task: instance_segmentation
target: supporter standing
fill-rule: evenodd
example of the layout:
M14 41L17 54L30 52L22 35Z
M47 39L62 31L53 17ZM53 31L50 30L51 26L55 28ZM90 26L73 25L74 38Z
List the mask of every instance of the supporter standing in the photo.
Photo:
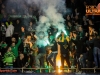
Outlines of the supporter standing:
M19 54L18 58L17 56L16 62L17 68L27 68L25 66L26 62L25 59L24 54L20 53L22 54ZM23 72L21 71L23 70L19 69L18 72Z
M93 43L93 57L94 55L95 68L98 68L100 65L100 39L98 35L97 37L92 39L87 43ZM97 56L98 54L98 58Z
M6 34L6 42L8 45L9 47L11 44L11 37L13 36L14 30L14 25L13 27L12 22L9 23L11 24L7 27Z
M33 28L33 24L31 20L28 27L28 33L31 33L35 31Z
M68 40L67 40L65 35L64 32L61 32L61 37L59 38L59 42L58 43L60 46L61 59L61 64L63 69L64 67L64 60L65 60L68 66L69 69L70 67L69 54L69 47Z
M2 60L2 55L0 51L0 67L1 69L3 65Z
M0 32L1 30L1 40L4 41L5 41L5 39L6 27L3 22L2 24L1 22Z
M17 44L16 44L13 42L11 46L11 50L14 54L17 59L18 55L18 48L21 42L21 41L20 37Z
M13 53L12 51L11 53L11 47L8 47L7 51L4 55L3 63L5 64L5 68L8 68L12 69L13 67L13 61L14 63L16 59Z
M81 68L85 68L86 67L85 58L85 56L84 58L86 51L84 42L85 44L87 37L87 32L85 36L86 37L84 37L80 39L80 35L79 37L76 32L73 32L73 36L74 40L73 38L72 41L76 46L77 50L76 48L76 55L77 65L80 72ZM80 66L80 64L81 64L81 65Z
M33 59L33 63L32 67L35 66L36 62L35 60L36 60L38 52L38 48L35 41L33 41L32 44L31 50Z
M56 69L56 59L58 52L58 42L57 44L58 40L56 38L55 41L54 41L52 46L51 49L52 52L47 56L47 59L50 63L54 69L55 71Z

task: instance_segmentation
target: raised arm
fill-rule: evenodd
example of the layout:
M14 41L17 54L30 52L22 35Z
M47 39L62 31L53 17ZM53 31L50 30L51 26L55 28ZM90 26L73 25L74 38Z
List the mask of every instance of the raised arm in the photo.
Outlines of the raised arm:
M19 36L18 43L16 45L18 48L21 43L21 40Z

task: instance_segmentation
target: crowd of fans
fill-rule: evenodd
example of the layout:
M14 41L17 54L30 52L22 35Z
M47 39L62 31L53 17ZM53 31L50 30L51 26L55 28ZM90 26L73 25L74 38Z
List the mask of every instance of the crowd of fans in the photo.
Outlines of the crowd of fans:
M72 13L66 15L66 17L64 14L65 22L65 29L67 33L67 35L64 34L64 32L61 32L61 36L60 34L56 39L54 38L56 35L58 31L57 28L53 28L51 25L50 29L46 32L48 32L48 37L49 41L51 44L44 47L39 47L36 43L37 39L35 33L35 27L36 29L38 19L41 14L43 15L43 13L39 12L39 11L38 7L34 6L33 9L30 5L29 8L29 14L35 16L35 20L34 18L30 18L30 21L25 18L12 18L8 16L11 15L20 14L20 12L18 12L18 8L15 9L14 10L12 6L9 10L12 10L8 12L8 9L6 12L6 6L5 1L7 0L0 0L0 9L1 7L0 16L0 23L1 21L0 28L0 68L41 68L46 68L50 65L47 63L50 63L54 69L55 71L56 67L56 58L58 51L57 52L58 48L57 46L60 45L60 49L61 57L62 68L64 68L64 60L66 60L68 68L75 67L76 67L81 71L81 68L100 68L100 31L99 24L100 24L95 18L95 16L87 16L85 12L85 6L88 4L94 4L89 0L80 0L78 6L78 0L76 0L66 1L67 6L66 7L70 8L72 11ZM25 16L24 10L27 5L23 4L25 5L22 5L24 9L23 8L23 13ZM16 6L17 4L15 0L11 0L14 5L14 3L15 1ZM26 22L24 21L29 21L26 26ZM52 62L52 56L54 60ZM18 70L18 72L21 72L21 70ZM86 72L86 70L82 70L84 72ZM89 72L91 72L91 70L87 70ZM37 69L33 70L36 71L37 71ZM97 4L96 2L93 3ZM37 22L36 20L37 18Z

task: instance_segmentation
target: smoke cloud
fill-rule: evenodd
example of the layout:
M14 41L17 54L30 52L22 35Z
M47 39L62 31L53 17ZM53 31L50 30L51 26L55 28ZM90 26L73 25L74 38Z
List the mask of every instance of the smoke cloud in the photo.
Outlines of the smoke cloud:
M43 13L39 18L39 24L36 28L37 33L42 32L40 31L46 32L47 32L47 31L50 27L51 25L56 28L60 31L65 29L64 21L65 21L63 17L63 13L64 15L66 13L65 0L34 0L34 1L37 5L41 5L38 7L40 7L40 11L44 12ZM42 45L44 43L37 42Z
M68 14L66 13L70 11L67 9L66 8L65 0L15 0L15 4L13 5L10 4L9 1L11 2L12 2L12 0L8 0L8 2L6 2L7 4L7 6L12 6L13 9L16 9L19 14L23 14L21 13L29 15L27 14L29 14L28 9L26 6L27 4L27 6L31 6L31 7L35 5L39 8L39 12L43 14L40 14L38 23L36 24L38 24L36 28L36 33L38 34L40 32L44 32L47 37L47 33L46 33L48 29L49 29L51 25L56 28L60 31L65 29L65 24L64 26L65 19L62 17L66 14ZM20 7L24 6L26 9Z
M32 1L37 5L38 5L39 8L40 6L40 11L44 14L40 15L39 20L39 24L36 28L37 31L41 30L42 27L43 27L42 31L46 32L49 28L50 26L51 25L57 28L59 29L57 30L64 30L64 21L65 21L63 17L63 14L67 13L65 4L65 0L28 0L28 3L31 4L32 2L30 1Z

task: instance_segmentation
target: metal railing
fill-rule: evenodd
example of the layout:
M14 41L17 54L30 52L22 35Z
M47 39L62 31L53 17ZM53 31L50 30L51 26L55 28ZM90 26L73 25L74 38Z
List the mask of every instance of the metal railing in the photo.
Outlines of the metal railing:
M42 70L48 70L48 73L51 73L51 69L54 69L52 68L0 68L0 74L2 70L6 70L5 71L9 69L10 70L21 70L22 73L24 73L24 70L39 70L41 74ZM96 71L96 70L100 70L100 68L81 68L81 70L93 70L94 74ZM78 69L79 68L60 68L61 71L62 70L75 70L76 73ZM59 68L55 69L58 70Z

